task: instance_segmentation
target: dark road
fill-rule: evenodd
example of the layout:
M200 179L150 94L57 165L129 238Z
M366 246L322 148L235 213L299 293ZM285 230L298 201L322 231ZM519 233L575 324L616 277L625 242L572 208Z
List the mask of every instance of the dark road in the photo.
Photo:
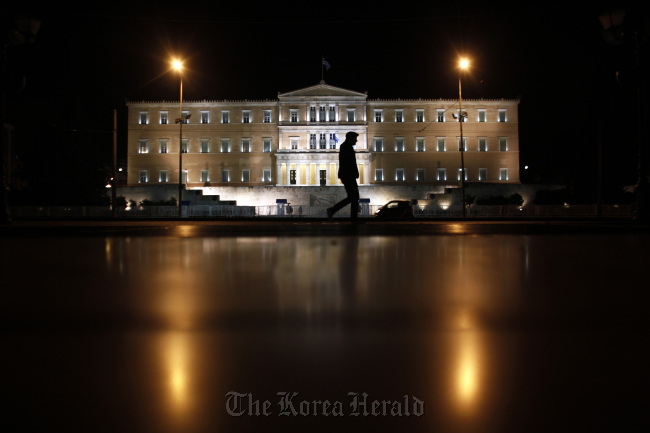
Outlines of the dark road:
M431 224L369 223L353 229L342 223L224 223L210 222L20 223L0 229L2 285L0 296L2 414L0 432L258 432L262 431L505 432L646 431L650 426L647 410L650 400L650 350L646 340L650 328L648 231L619 225L450 223Z

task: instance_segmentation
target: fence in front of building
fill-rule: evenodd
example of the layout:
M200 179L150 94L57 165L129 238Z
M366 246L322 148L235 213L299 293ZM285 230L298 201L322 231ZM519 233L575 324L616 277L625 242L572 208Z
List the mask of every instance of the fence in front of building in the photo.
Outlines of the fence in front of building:
M505 218L510 219L525 218L591 218L595 217L616 218L628 218L633 216L633 207L629 205L605 205L600 207L593 205L554 206L550 205L529 206L485 205L472 205L467 208L466 214L467 218ZM183 218L196 218L203 219L272 217L285 218L326 218L326 207L320 206L296 205L240 206L224 205L183 206L182 213ZM11 207L11 217L18 219L95 219L112 218L111 208L99 206L45 206L41 207ZM120 209L117 213L118 218L178 218L178 206L148 206L129 209ZM415 218L462 218L462 206L424 206L414 205L413 209ZM381 206L371 205L362 205L360 217L371 218ZM349 208L347 207L337 213L336 217L349 217Z

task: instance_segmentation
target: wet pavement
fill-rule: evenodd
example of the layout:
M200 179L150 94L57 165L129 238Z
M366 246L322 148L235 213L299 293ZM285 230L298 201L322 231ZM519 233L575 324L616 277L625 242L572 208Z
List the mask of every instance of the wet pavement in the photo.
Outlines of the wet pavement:
M650 328L648 230L623 224L537 223L369 223L353 229L343 222L178 222L20 223L0 228L0 326L0 386L3 403L0 432L264 432L269 431L492 432L647 431L650 426L650 347L647 341Z

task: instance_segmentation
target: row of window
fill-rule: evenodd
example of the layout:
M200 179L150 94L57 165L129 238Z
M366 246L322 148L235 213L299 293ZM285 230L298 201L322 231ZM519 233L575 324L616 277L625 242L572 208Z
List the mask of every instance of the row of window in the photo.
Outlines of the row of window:
M478 181L487 181L488 179L487 168L479 168L475 179L471 179L468 173L467 167L464 171L465 173L465 181L475 180ZM452 180L447 178L447 168L437 168L435 181L443 181ZM396 168L395 173L394 180L400 182L407 181L405 170L402 168ZM425 173L425 169L421 168L416 168L414 181L426 181ZM378 182L391 180L384 178L384 169L375 169L375 181ZM498 180L503 181L508 181L508 168L500 168ZM456 180L460 181L462 170L458 168L457 172L457 176Z
M319 134L310 134L309 143L309 149L337 149L339 139L336 133L321 133ZM490 150L496 150L488 147L488 137L477 137L476 150L480 152L486 152ZM373 142L373 151L383 153L386 149L383 137L374 137ZM439 152L449 151L446 137L437 137L435 150ZM394 137L394 149L397 153L406 151L404 137ZM138 143L138 152L142 154L150 152L149 139L140 139ZM232 150L230 138L223 138L220 142L220 153L228 153ZM497 137L498 143L498 151L503 152L508 151L508 137ZM240 151L244 153L251 152L251 138L241 139ZM423 153L426 149L425 138L415 138L415 151ZM158 153L169 153L169 139L160 139ZM200 139L200 153L207 153L211 152L209 139ZM271 153L271 138L263 138L262 152ZM290 149L295 150L299 149L300 141L298 137L289 137ZM182 153L188 153L189 139L182 139ZM464 151L468 151L467 137L463 137ZM461 151L460 138L457 137L456 145L458 150Z
M252 115L250 109L242 111L241 123L253 123ZM210 111L201 111L199 123L202 124L207 124L211 123L210 115ZM139 124L144 125L149 124L149 113L145 111L139 112ZM170 123L168 111L161 111L160 114L159 123L164 125ZM221 111L221 123L231 123L231 118L230 111ZM262 123L271 123L271 110L263 110L262 115ZM183 111L182 115L184 124L190 123L190 118L191 116L189 111ZM179 119L175 119L175 123L179 123Z
M145 154L150 153L149 140L147 139L139 139L138 144L138 153ZM223 138L220 143L220 149L221 153L227 153L231 152L231 140L228 138ZM251 138L246 138L241 140L240 152L247 153L251 152ZM199 153L210 153L210 139L200 139L200 144ZM159 142L158 153L168 153L169 149L169 139L161 139ZM271 152L271 138L263 138L262 151L266 153ZM182 139L182 153L188 153L189 145L189 139Z
M487 181L488 177L487 168L479 168L476 179L470 179L467 168L465 170L465 180ZM395 173L394 180L398 182L408 181L404 168L396 168ZM447 181L447 168L438 168L436 174L435 180L440 181ZM231 181L230 170L221 170L219 182L226 183ZM417 168L415 174L414 181L426 181L425 169ZM159 170L158 182L163 183L169 182L169 174L168 170ZM139 170L139 183L146 183L150 181L148 170ZM199 182L206 183L211 181L209 170L201 170L200 175ZM390 180L384 178L384 169L375 169L375 181L380 182ZM261 182L271 182L271 169L263 169L262 173ZM503 181L508 181L508 168L500 168L498 180ZM250 171L246 169L241 171L241 182L251 182ZM184 169L182 182L188 182L188 171ZM461 180L461 174L462 170L458 168L456 180Z
M148 170L139 170L139 183L146 183L151 181ZM168 170L159 170L158 182L163 183L170 182ZM211 181L210 177L209 170L201 170L200 175L199 182L206 183ZM221 170L219 182L230 182L231 180L229 170ZM271 169L264 169L262 172L261 182L271 182ZM246 169L241 171L241 182L251 182L251 177L250 170ZM190 181L188 175L188 170L184 170L183 175L182 182L185 183Z
M309 122L336 122L338 120L338 112L335 106L311 106L309 112ZM436 117L433 121L440 122L445 122L450 120L447 115L448 109L436 109ZM389 121L385 118L383 109L374 109L374 121L379 123ZM247 124L253 122L252 114L250 110L243 110L241 114L241 123ZM396 109L392 120L397 123L405 122L404 109ZM477 109L476 122L488 122L487 113L486 109ZM222 109L221 114L220 123L226 124L231 123L231 111ZM424 109L416 109L413 121L418 122L426 122ZM199 123L204 124L211 124L210 111L201 111ZM507 109L498 109L496 122L507 122ZM289 121L295 123L300 121L299 109L290 109L290 116ZM145 125L149 123L149 113L145 111L139 112L139 124ZM347 109L346 114L346 120L349 122L356 122L356 109ZM272 119L271 110L262 110L262 123L271 123ZM159 120L160 124L169 124L169 112L165 111L161 111ZM466 111L461 114L458 108L453 116L455 121L464 120L468 118ZM186 124L190 122L190 115L189 111L183 111L183 123ZM180 121L176 118L175 123Z
M488 147L488 137L477 137L476 150L480 152L486 152L489 150L497 150L492 148L492 146ZM449 151L446 137L437 137L435 150L438 152L444 152ZM386 150L383 137L375 137L373 140L373 151L378 152L383 152ZM394 142L394 150L397 152L405 152L405 141L403 137L395 137ZM508 150L508 137L497 137L498 143L498 151L504 152ZM425 138L415 138L415 151L420 152L424 152L426 148ZM467 137L463 137L463 151L474 150L468 148ZM461 149L460 137L456 137L456 148L459 152Z
M432 121L441 122L445 122L450 120L447 114L450 109L436 109L436 118ZM388 121L385 117L383 109L374 109L374 121L378 123ZM396 109L394 112L394 117L392 120L397 123L405 122L404 111L403 109ZM482 123L488 121L486 109L478 109L477 114L476 121ZM451 116L456 121L462 120L466 122L468 118L468 113L464 110L461 116L460 110L456 109L456 113ZM424 109L416 109L414 121L417 122L426 122ZM498 109L496 121L499 122L507 122L507 109Z

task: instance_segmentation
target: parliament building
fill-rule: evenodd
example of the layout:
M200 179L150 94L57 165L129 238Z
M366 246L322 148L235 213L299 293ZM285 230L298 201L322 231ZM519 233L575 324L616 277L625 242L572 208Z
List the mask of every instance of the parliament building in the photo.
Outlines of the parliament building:
M349 130L359 134L356 151L361 199L377 205L392 199L429 199L460 187L462 174L467 185L519 183L518 99L463 99L460 114L458 99L369 99L367 94L336 87L322 81L317 85L277 95L277 99L259 100L226 100L182 101L182 134L178 101L128 102L128 132L127 185L143 191L154 186L179 186L179 175L186 191L198 190L191 196L214 196L246 206L272 205L282 200L308 205L329 205L345 194L337 176L339 147ZM461 169L461 145L464 146L464 174ZM459 119L461 113L465 117L462 126L462 145Z

